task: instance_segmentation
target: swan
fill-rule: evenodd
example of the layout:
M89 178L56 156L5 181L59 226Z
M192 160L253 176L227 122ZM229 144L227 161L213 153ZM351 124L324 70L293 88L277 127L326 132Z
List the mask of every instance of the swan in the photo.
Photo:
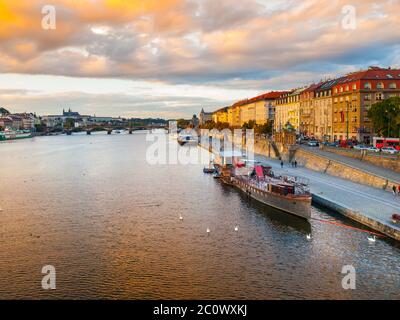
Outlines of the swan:
M207 233L209 234L210 233L210 229L208 227L207 229Z
M234 230L237 231L239 230L238 226L235 226Z
M181 214L179 218L182 222L183 218L182 215Z
M368 241L371 242L376 242L376 238L375 235L373 236L368 236Z
M311 234L307 234L306 236L307 240L311 240L312 236L311 238Z

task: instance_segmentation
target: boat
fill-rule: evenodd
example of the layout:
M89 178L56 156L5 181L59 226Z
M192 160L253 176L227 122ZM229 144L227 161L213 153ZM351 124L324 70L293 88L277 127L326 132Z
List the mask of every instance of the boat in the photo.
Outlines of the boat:
M400 215L398 214L393 214L392 217L392 222L395 224L400 223Z
M198 143L198 138L190 134L180 133L177 138L178 143L182 146L185 145L197 145Z
M311 219L311 208L312 198L307 179L291 176L276 176L272 170L272 167L259 164L256 161L253 165L248 161L242 162L234 160L231 164L227 163L217 165L217 171L220 176L220 179L224 184L236 187L250 197L266 205L307 220Z
M0 141L9 140L23 139L32 137L32 135L31 131L27 130L15 130L7 128L2 132L0 132Z
M216 168L214 166L213 160L212 162L211 160L208 167L204 167L203 169L203 173L210 174L212 174L216 173Z

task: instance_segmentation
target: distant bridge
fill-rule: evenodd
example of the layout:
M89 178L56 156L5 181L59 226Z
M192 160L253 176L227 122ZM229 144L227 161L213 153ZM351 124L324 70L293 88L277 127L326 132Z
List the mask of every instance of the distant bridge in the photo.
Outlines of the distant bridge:
M123 126L102 126L90 125L92 126L81 127L83 128L69 129L64 129L64 131L67 135L71 135L75 132L82 132L87 131L85 132L89 135L93 132L105 131L108 133L106 134L111 134L115 130L123 130L128 131L130 135L131 134L135 131L149 130L156 129L167 129L167 127L165 126L157 125L135 126L132 127L128 126L129 127Z

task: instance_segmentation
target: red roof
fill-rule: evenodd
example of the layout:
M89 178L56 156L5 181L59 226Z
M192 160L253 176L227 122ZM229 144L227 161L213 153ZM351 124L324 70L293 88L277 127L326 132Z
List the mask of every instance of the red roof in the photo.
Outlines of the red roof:
M341 82L339 83L343 83L361 80L400 80L400 70L398 69L385 68L373 67L369 67L369 69L352 73L349 74L342 78Z
M289 91L270 91L272 92L265 93L258 96L252 98L239 101L234 104L233 103L233 107L240 106L250 103L252 103L264 100L270 100L277 99L284 94L291 92Z

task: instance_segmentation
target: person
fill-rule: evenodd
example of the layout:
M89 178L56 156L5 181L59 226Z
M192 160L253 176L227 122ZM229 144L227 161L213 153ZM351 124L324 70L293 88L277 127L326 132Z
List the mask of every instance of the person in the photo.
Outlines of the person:
M281 159L281 167L282 169L284 164L282 160Z
M296 169L297 167L297 161L296 159L294 163L295 167Z
M398 187L398 193L400 196L400 184Z
M393 190L393 194L396 195L396 187L397 186L393 185L392 190Z

